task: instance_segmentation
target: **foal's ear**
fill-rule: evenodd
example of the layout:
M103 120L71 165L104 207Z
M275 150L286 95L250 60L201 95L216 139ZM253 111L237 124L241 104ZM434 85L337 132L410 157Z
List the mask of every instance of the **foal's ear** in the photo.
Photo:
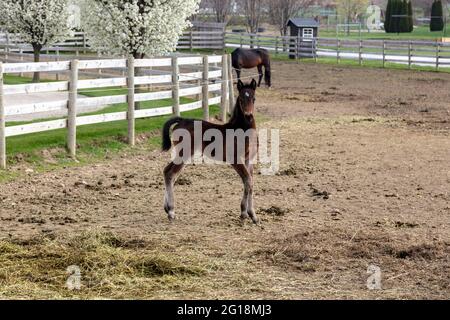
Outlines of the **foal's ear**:
M244 86L243 82L239 79L237 85L238 91L241 91Z
M257 83L255 79L252 79L252 81L250 85L253 90L256 90L257 86Z

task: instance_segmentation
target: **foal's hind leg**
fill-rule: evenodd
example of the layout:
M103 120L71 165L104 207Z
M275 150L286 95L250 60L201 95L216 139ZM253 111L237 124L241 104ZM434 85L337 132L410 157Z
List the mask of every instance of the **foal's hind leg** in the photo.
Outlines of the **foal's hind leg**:
M263 67L262 65L258 65L257 67L259 76L258 87L260 87L262 81L263 75Z
M176 164L172 162L166 166L164 170L165 190L164 205L164 209L168 215L169 220L175 220L174 203L174 194L173 192L174 182L178 174L180 173L184 166L184 164Z
M255 224L258 223L258 219L254 213L252 196L253 198L253 180L251 175L247 168L244 164L233 164L232 166L241 177L244 184L244 194L243 198L241 202L241 219L244 219L250 216L250 217Z

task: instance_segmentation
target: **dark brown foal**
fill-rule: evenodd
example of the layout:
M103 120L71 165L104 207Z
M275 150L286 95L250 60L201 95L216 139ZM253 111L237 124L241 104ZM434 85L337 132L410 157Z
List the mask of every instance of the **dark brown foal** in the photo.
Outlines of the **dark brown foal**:
M174 140L174 156L171 163L164 168L165 190L164 208L170 220L175 219L173 189L175 180L186 164L190 163L199 157L208 158L214 161L230 164L240 176L244 185L244 193L241 204L241 219L250 217L254 223L258 223L258 219L255 213L253 205L253 163L256 158L258 145L257 140L256 125L254 117L254 106L257 83L254 79L250 84L245 85L239 80L237 85L239 93L233 113L228 123L222 124L216 124L205 121L176 117L167 121L163 128L163 142L162 147L163 151L169 151L172 146L170 135L171 126L175 125L173 132ZM180 137L176 141L175 136Z

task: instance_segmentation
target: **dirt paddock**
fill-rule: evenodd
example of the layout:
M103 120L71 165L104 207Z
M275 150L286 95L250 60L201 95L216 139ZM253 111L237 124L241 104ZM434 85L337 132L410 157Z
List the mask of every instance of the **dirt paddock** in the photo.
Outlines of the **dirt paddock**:
M112 233L124 241L123 249L142 256L148 252L169 255L183 266L198 268L202 272L182 275L151 275L152 287L145 286L145 278L136 287L147 288L119 294L99 289L86 296L144 298L267 298L282 299L339 298L450 298L450 74L341 67L315 64L274 63L274 88L258 90L256 103L260 128L280 128L280 172L274 176L255 175L255 208L262 221L261 226L240 222L239 213L242 185L235 172L226 166L190 166L182 174L175 189L177 221L168 223L162 207L163 194L162 171L170 156L157 151L130 156L125 155L93 165L38 174L0 185L0 238L26 247L26 241L37 237L64 240L87 231ZM44 271L37 277L22 277L19 283L33 283L32 295L43 298L55 296L52 288L65 283L46 279ZM0 269L0 296L27 296L9 282ZM369 265L380 267L381 290L368 290L367 284ZM133 284L133 277L114 282L117 288ZM90 284L84 284L85 288L76 293L68 292L56 296L82 296ZM82 276L99 270L85 270L82 265ZM40 296L36 287L46 288ZM46 262L51 264L52 256L46 255Z

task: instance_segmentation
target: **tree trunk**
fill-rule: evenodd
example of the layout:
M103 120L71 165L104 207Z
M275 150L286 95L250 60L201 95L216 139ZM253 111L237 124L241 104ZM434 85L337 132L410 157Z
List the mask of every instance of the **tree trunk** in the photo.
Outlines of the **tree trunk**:
M40 62L40 54L42 47L41 45L37 44L32 44L33 48L34 62ZM40 82L40 72L35 72L33 76L33 83L37 83Z

